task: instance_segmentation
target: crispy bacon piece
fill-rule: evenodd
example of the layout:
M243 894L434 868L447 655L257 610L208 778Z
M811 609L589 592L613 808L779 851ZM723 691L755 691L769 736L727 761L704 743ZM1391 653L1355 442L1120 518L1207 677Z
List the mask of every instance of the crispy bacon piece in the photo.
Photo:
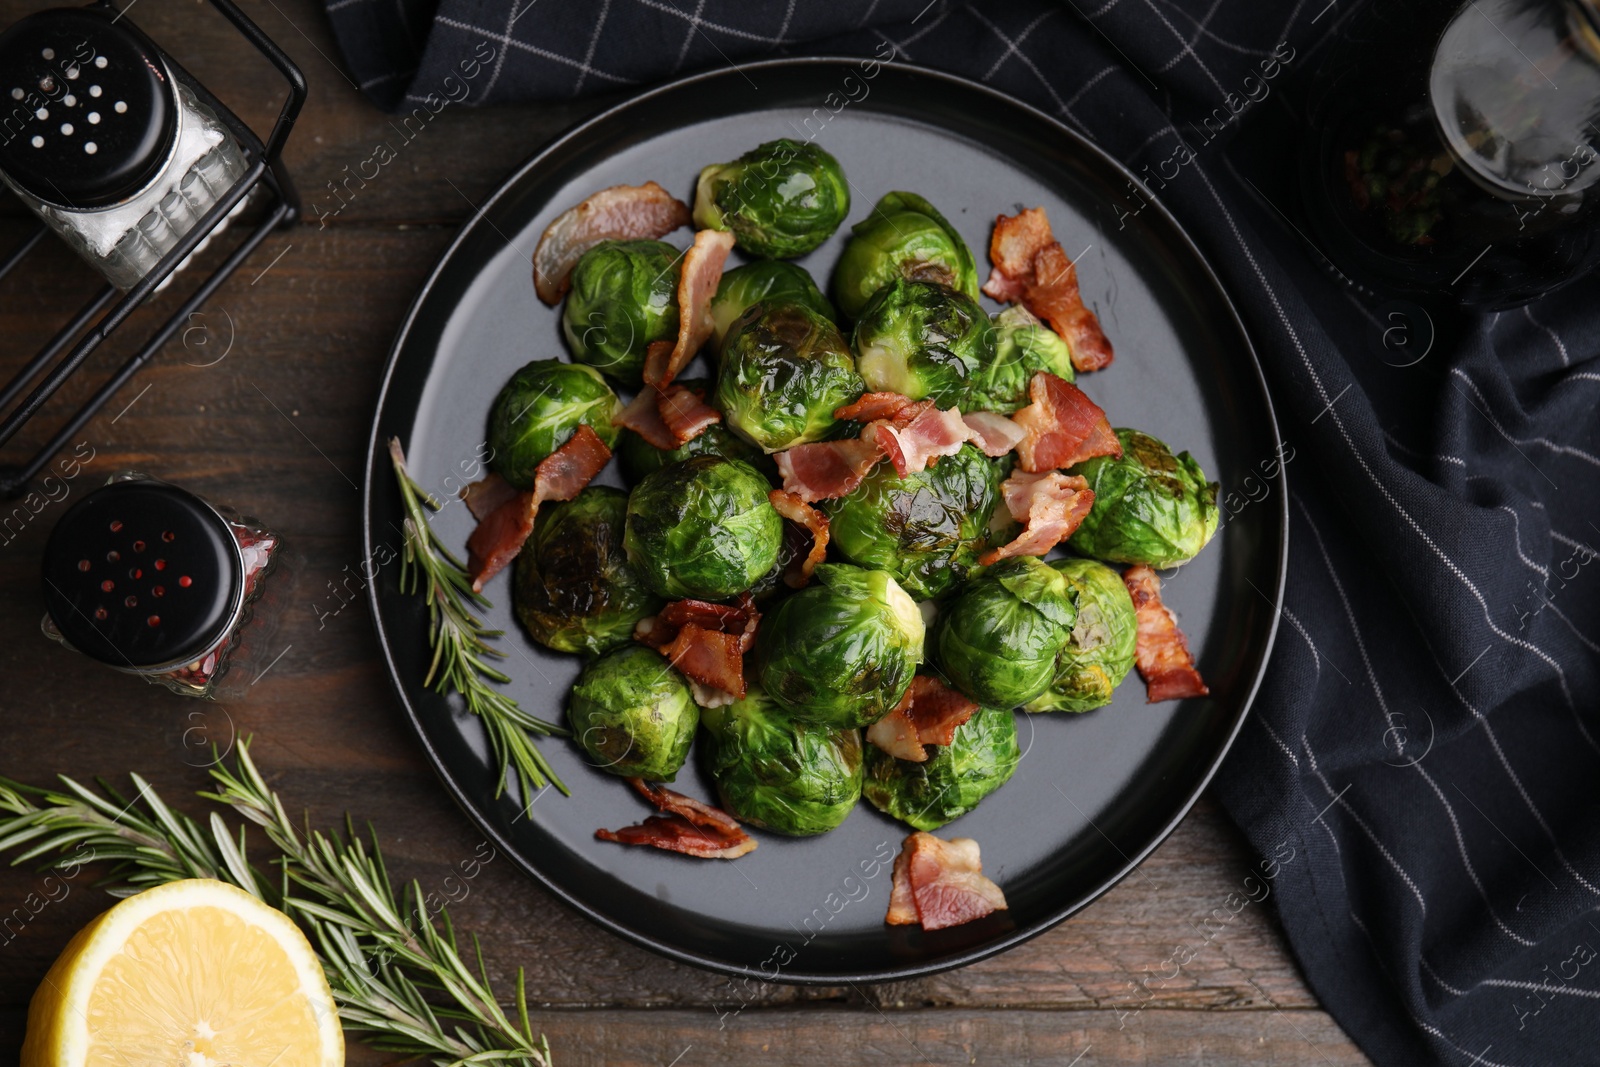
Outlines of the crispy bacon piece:
M617 185L597 192L556 218L545 230L533 254L534 285L540 300L554 306L570 286L570 273L583 253L603 240L658 238L690 222L689 208L651 180L642 186Z
M958 727L968 721L978 708L976 703L950 688L937 678L929 675L916 675L898 704L889 714L867 729L866 739L890 755L913 762L925 762L927 755L924 745L951 745Z
M1080 476L1064 475L1057 471L1030 473L1019 470L1012 472L1001 486L1004 500L1014 519L1025 524L1022 533L1005 546L985 552L978 561L986 566L1004 558L1023 555L1043 556L1058 544L1072 535L1090 511L1095 497L1086 480Z
M734 244L734 235L728 231L704 229L696 232L692 245L684 255L677 288L679 312L679 329L675 344L663 353L661 343L649 344L643 375L646 382L665 389L712 335L715 329L709 305L717 290L727 257Z
M628 783L649 802L663 813L679 815L700 828L717 830L725 833L742 832L738 821L722 810L669 788L659 782L649 782L639 778L628 778Z
M640 391L613 419L613 424L622 426L634 432L656 448L666 451L676 449L680 443L675 432L662 415L662 394L652 386L645 385Z
M1100 370L1112 362L1113 352L1096 316L1083 302L1074 264L1054 238L1043 208L1031 208L1015 216L997 216L989 253L994 268L982 291L1003 302L1021 302L1028 310L1041 318L1068 343L1074 368L1080 371Z
M661 650L679 671L687 677L721 693L728 693L736 700L745 697L747 689L743 674L743 653L741 636L707 629L694 624L682 626L675 639Z
M892 880L889 905L885 920L888 925L916 925L919 920L909 878L910 849L904 843L892 866Z
M595 838L621 844L649 846L705 859L735 859L757 848L757 842L742 830L733 836L703 829L676 815L651 815L639 824L623 827L617 830L599 829L595 831Z
M720 697L723 693L733 699L741 699L748 693L743 671L743 656L752 647L760 616L750 596L746 593L737 605L722 605L696 600L683 600L670 603L655 616L641 620L635 627L635 639L660 651L681 674L711 691L706 693L696 689L696 700L705 705L725 703Z
M467 541L468 555L468 570L474 592L481 592L483 585L514 559L533 529L540 501L535 490L519 492L480 521Z
M671 384L657 393L657 406L660 418L676 441L675 448L696 437L709 426L722 421L721 413L704 402L704 390L691 388L678 384Z
M893 420L908 406L917 403L902 394L894 392L870 392L864 394L855 402L835 410L833 414L836 419L863 422L871 422L883 419Z
M1026 437L1026 431L1007 416L996 412L981 411L964 414L962 418L970 433L970 440L975 444L990 458L998 458L1013 450Z
M860 438L803 444L778 453L774 457L783 480L783 489L805 502L841 497L857 486L885 454L870 425Z
M769 501L782 517L809 530L812 536L812 544L806 556L792 562L783 576L786 584L792 588L801 588L809 582L816 565L824 560L830 537L829 519L794 493L774 489L769 494Z
M1076 386L1055 375L1040 371L1029 380L1029 395L1032 403L1016 412L1011 419L1024 430L1024 437L1016 446L1019 464L1024 471L1037 472L1070 466L1095 456L1122 456L1122 448L1104 412Z
M873 430L899 475L921 471L941 457L954 454L975 435L956 408L941 410L924 401L917 411L903 425L882 421L871 424ZM900 413L902 421L911 412L909 408Z
M567 501L573 499L605 466L611 458L611 451L588 424L581 424L572 436L552 454L539 463L535 470L535 492L541 501Z
M614 831L603 829L595 831L596 838L631 845L646 845L702 858L734 859L755 849L757 844L732 817L722 811L660 785L634 778L627 781L642 795L661 810L662 814L649 816L640 824Z
M502 505L516 496L517 491L497 473L491 473L484 478L469 484L461 490L460 496L475 519L481 521Z
M685 599L668 603L656 617L664 625L676 627L693 624L722 632L741 633L748 627L751 620L760 618L750 598L743 596L737 604L723 604L694 599Z
M1209 690L1196 668L1186 641L1171 610L1164 605L1160 596L1160 581L1153 569L1143 564L1128 568L1123 577L1137 613L1136 665L1147 686L1147 703L1209 695Z
M885 922L894 925L918 923L926 930L944 929L980 919L1007 906L1003 893L995 883L983 876L979 846L975 840L964 838L944 840L923 831L907 836L893 869L890 903Z
M533 490L518 493L497 507L479 523L468 540L468 571L475 592L514 559L531 532L541 503L545 501L565 501L573 499L611 459L611 452L590 426L582 423L567 442L539 463L535 470L535 486Z

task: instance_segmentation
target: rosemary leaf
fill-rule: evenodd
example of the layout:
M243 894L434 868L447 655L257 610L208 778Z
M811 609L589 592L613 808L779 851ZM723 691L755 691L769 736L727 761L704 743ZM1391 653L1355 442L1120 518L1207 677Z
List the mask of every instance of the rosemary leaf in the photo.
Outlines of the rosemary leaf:
M232 883L290 915L305 931L324 968L346 1028L376 1048L445 1065L492 1062L552 1067L548 1044L528 1023L524 975L517 971L514 1024L496 999L478 952L470 963L460 955L447 911L430 915L414 883L397 899L374 836L371 850L348 828L345 837L296 827L253 763L244 738L232 770L220 762L210 769L216 788L199 796L224 806L242 821L236 831L218 811L202 824L168 807L143 778L132 776L138 792L130 803L105 786L101 794L63 776L63 793L0 779L0 852L31 846L12 858L12 865L34 859L76 864L108 860L113 866L105 882L114 895L129 895L154 885L196 876ZM267 877L246 858L246 827L253 823L273 847L279 878Z
M566 795L571 795L529 735L566 736L565 729L525 713L511 698L490 683L506 683L510 678L491 663L490 658L503 658L505 653L490 643L503 633L489 628L478 613L491 603L473 588L466 568L433 531L428 516L442 505L411 478L399 438L390 438L389 450L404 508L404 544L400 585L407 594L421 593L428 606L431 661L423 684L437 691L460 693L468 710L482 721L499 769L498 798L513 776L517 782L525 815L538 795L549 783Z

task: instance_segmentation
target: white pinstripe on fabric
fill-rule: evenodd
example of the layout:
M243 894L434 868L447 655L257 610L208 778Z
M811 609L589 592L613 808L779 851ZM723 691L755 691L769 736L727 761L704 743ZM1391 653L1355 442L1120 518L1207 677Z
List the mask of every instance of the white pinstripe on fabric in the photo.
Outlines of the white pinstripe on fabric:
M1417 536L1479 603L1490 630L1504 640L1532 652L1556 672L1568 708L1574 708L1572 695L1564 672L1557 661L1541 648L1502 631L1491 619L1487 600L1461 567L1451 559L1405 509L1374 473L1349 433L1336 407L1328 406L1331 420L1364 474L1384 499L1401 517ZM1287 316L1276 294L1238 228L1237 223L1204 169L1197 167L1195 171L1205 185L1228 225L1242 253L1269 299L1275 313L1310 377L1319 396L1327 405L1329 393Z
M1390 730L1394 728L1394 719L1370 658L1360 628L1322 537L1304 504L1291 493L1291 500L1299 507L1302 517L1311 531L1344 611L1370 685ZM1504 935L1528 948L1538 943L1513 931L1498 915L1472 861L1453 806L1434 780L1419 761L1406 765L1419 775L1437 797L1449 821L1463 866L1477 890L1487 913Z
M1516 438L1505 429L1494 415L1489 401L1477 384L1461 367L1452 367L1451 374L1467 384L1483 404L1482 412L1497 432L1509 442L1515 445L1537 444L1557 454L1572 456L1600 468L1600 458L1581 449L1553 442L1543 437L1523 438Z

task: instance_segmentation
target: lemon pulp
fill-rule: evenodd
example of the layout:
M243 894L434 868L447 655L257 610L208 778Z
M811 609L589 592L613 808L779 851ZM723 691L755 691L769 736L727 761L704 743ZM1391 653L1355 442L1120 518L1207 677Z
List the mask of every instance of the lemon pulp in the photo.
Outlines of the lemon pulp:
M343 1041L332 996L309 943L289 918L235 887L211 880L188 880L158 887L123 901L81 931L54 964L31 1004L22 1067L315 1067L336 1067L343 1062Z

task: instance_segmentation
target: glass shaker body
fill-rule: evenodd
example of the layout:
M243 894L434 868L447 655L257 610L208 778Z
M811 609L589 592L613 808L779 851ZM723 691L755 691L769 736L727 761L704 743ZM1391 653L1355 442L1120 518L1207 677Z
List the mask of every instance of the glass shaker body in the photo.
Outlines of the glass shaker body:
M1314 244L1345 279L1369 294L1502 308L1526 302L1576 279L1600 262L1600 133L1591 118L1600 114L1600 39L1593 0L1424 0L1410 5L1373 5L1344 29L1313 79L1300 158L1302 198Z
M43 570L47 612L41 627L47 636L114 669L136 675L185 696L229 700L241 699L277 656L272 641L287 593L289 562L281 537L259 522L165 482L134 472L123 472L83 498L63 515L47 542Z

